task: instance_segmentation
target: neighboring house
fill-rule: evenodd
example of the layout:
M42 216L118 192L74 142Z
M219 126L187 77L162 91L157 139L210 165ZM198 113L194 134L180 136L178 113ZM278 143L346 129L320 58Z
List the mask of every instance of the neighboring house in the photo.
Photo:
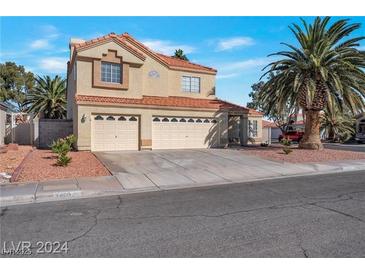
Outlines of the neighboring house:
M262 142L264 143L271 144L272 141L277 141L279 137L280 134L282 134L281 130L276 125L274 122L263 120L262 123Z
M365 142L365 113L363 113L361 114L356 116L356 134L355 139L360 143Z
M215 98L215 81L217 72L215 69L164 55L154 52L126 33L120 35L112 34L88 41L77 39L70 39L70 60L68 64L68 74L67 107L68 119L73 119L73 131L77 138L77 149L82 150L102 151L108 150L172 149L218 147L227 145L231 141L246 144L250 136L259 141L262 133L261 124L262 114L244 107Z
M4 103L0 102L0 147L2 144L3 146L5 142L6 128L6 119L7 107Z

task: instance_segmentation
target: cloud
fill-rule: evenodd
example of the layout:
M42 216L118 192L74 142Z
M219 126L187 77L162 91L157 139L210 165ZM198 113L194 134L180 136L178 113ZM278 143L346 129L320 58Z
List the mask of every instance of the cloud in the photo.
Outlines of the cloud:
M250 37L234 37L226 39L221 39L218 41L217 50L218 51L222 51L229 50L240 47L249 46L254 45L255 43L254 39Z
M239 75L238 73L223 74L219 74L218 72L217 79L226 79L235 77Z
M365 51L365 45L363 46L361 46L357 48L358 50Z
M54 73L65 73L68 59L67 58L57 57L50 57L46 58L43 58L39 63L39 68L45 72Z
M185 54L189 54L195 51L194 47L188 45L175 43L171 41L165 40L145 40L141 42L143 43L143 44L157 52L168 55L173 55L176 49L181 49L183 50Z
M49 25L43 25L39 27L40 31L43 35L43 36L51 39L52 38L56 38L60 35L59 31L56 26L51 25L47 24Z
M30 47L35 50L48 48L50 47L50 43L48 39L38 39L36 40L35 40L30 43Z
M233 72L242 71L249 70L255 68L262 68L268 64L272 61L272 59L267 57L260 57L262 58L257 58L249 59L241 61L229 63L227 63L220 65L220 70L227 72Z

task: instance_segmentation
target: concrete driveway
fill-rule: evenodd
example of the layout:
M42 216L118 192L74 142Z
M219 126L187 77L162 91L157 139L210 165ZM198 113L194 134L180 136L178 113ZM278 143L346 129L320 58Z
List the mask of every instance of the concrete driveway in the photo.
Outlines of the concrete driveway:
M313 172L313 168L306 165L296 165L285 163L281 163L270 161L247 155L237 150L229 149L192 149L190 150L169 150L108 152L100 152L94 153L97 157L111 172L122 184L125 189L144 189L149 188L153 189L158 188L164 189L201 185L207 185L249 181L267 178L272 178L300 174L306 174Z

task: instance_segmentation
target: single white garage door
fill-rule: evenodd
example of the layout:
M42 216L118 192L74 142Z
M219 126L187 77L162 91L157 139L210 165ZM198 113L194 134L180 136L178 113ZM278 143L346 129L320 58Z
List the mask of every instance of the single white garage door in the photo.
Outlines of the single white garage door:
M178 117L152 117L152 149L173 149L196 148L204 148L217 146L220 134L217 119L211 118Z
M92 118L91 128L92 127L91 147L92 151L106 151L129 150L138 150L139 125L137 116L109 115L94 115Z

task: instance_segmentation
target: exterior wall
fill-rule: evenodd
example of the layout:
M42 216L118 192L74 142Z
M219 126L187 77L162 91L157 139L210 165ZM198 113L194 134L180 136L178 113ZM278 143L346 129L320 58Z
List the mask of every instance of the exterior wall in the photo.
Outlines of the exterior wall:
M77 94L84 95L102 96L115 97L138 98L142 98L142 89L143 85L142 80L142 70L137 67L129 66L129 84L128 89L117 89L97 88L92 86L93 80L93 61L83 61L77 60Z
M53 141L59 138L62 138L67 136L73 133L73 127L72 120L64 120L44 119L40 119L39 122L39 147L42 148L49 148Z
M4 145L5 134L6 118L6 112L2 109L0 109L0 145Z
M220 135L220 145L224 146L228 141L228 112L220 112L220 113L209 111L168 109L148 108L125 107L107 106L79 105L78 109L77 120L75 117L74 121L78 121L79 125L75 134L77 138L77 148L80 150L90 150L91 146L91 118L93 114L107 114L109 113L117 115L135 115L140 117L140 139L141 149L150 149L152 145L152 116L169 116L192 117L216 117L219 121L217 131Z
M74 107L75 104L74 99L76 91L77 66L77 62L75 62L73 67L71 68L70 69L67 79L67 119L72 119L73 117L73 110L75 106ZM76 75L76 79L75 77Z
M117 97L136 98L140 98L144 95L151 96L179 96L197 98L215 97L210 95L215 90L215 75L205 73L193 72L187 72L169 69L164 65L145 54L146 58L144 62L114 42L111 42L79 52L75 61L77 73L77 85L73 77L73 73L74 65L70 70L68 85L68 98L73 99L77 89L77 94L99 96ZM93 58L98 59L104 58L103 55L108 54L109 50L115 50L118 56L122 57L123 63L128 63L129 67L128 71L129 75L128 79L129 85L127 89L100 88L93 85ZM191 76L200 77L200 84L201 88L200 93L188 93L182 91L181 82L182 76ZM72 105L70 101L67 112L72 113ZM149 72L157 72L157 76L151 76ZM67 117L72 119L71 114Z
M215 85L215 75L206 74L202 73L193 73L189 72L179 71L169 70L169 85L168 96L180 96L197 98L201 98L214 97L214 96L209 94L214 93ZM183 92L181 84L182 80L182 76L189 76L200 77L200 93L195 93Z
M262 142L265 143L271 144L272 137L271 136L271 127L265 127L264 129L263 127L262 134Z
M250 116L249 114L248 119L248 120L252 120L252 121L256 120L257 122L257 136L255 137L251 137L249 138L254 140L254 143L262 142L262 129L263 131L262 122L262 116ZM247 133L248 135L248 131L247 129Z

